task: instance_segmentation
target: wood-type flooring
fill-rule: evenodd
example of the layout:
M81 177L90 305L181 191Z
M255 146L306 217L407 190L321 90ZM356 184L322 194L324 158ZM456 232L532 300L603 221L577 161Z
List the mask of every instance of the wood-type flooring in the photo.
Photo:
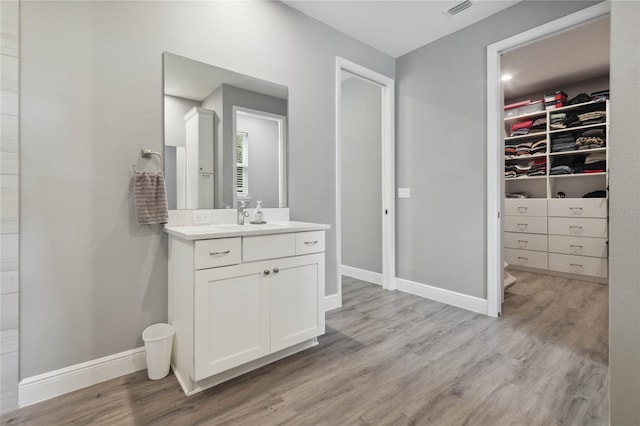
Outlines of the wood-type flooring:
M506 294L502 318L491 318L400 292L388 292L375 285L348 278L343 279L343 308L327 313L327 332L315 347L190 397L184 396L173 374L159 381L149 381L143 370L3 415L1 425L417 425L608 425L608 286L520 272L518 281Z

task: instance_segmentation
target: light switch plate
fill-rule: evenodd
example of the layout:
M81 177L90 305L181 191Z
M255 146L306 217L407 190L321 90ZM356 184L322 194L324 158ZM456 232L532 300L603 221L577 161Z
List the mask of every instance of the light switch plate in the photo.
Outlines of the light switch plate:
M197 210L193 212L193 224L196 225L210 225L212 222L212 212L210 211L201 210Z
M411 196L410 192L410 188L398 188L398 195L397 195L399 199L402 198L410 198Z

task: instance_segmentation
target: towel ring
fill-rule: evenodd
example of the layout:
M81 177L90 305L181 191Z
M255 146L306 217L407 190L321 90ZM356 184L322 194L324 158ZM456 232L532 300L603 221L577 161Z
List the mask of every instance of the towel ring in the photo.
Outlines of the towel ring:
M150 158L155 155L156 156L158 156L160 163L160 171L164 171L163 159L162 155L160 153L146 149L142 149L141 152L141 157L146 158ZM136 164L133 164L132 167L134 172L140 172L142 171L136 169Z

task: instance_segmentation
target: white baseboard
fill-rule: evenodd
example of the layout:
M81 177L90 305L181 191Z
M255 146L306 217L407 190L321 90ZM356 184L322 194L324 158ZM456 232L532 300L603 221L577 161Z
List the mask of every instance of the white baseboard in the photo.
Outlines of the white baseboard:
M444 289L439 288L399 278L396 278L398 287L398 290L422 297L454 306L471 311L487 315L487 300Z
M343 265L341 267L341 274L346 276L364 281L375 284L379 285L383 285L383 275L380 273L373 272L349 266Z
M19 406L24 407L89 386L146 368L146 352L144 347L134 349L100 358L38 375L21 380L19 384Z
M325 296L325 312L339 308L342 306L340 294L333 294L333 295L329 295Z

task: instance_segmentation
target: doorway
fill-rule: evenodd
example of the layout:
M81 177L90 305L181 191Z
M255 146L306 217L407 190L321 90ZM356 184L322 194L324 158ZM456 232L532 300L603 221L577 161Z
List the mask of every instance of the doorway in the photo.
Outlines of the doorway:
M504 200L505 188L505 146L503 145L506 122L503 118L504 88L502 81L502 70L501 61L504 54L580 26L609 14L609 3L601 3L591 7L489 46L487 50L488 77L487 134L488 153L487 160L487 314L491 316L499 316L502 312L504 266L503 233L508 213ZM532 184L539 198L547 198L551 192L560 194L565 191L556 191L556 178L540 177L540 184ZM551 161L547 167L553 167L556 159L554 152L546 158ZM549 259L558 257L549 255ZM546 234L546 219L544 222Z
M337 294L333 300L328 297L328 310L342 306L342 275L345 274L380 285L385 289L392 290L396 289L395 276L395 211L394 196L395 189L394 160L394 80L342 58L336 58L336 184Z

